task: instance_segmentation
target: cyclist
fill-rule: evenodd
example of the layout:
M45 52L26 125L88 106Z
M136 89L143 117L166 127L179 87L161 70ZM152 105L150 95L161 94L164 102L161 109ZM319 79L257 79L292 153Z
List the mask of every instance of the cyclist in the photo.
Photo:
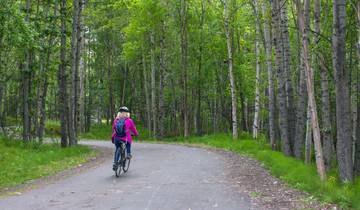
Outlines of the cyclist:
M116 168L116 162L119 158L120 157L116 157L116 153L117 149L119 149L121 145L121 143L125 142L126 144L126 148L128 157L130 158L132 157L131 153L132 135L133 134L134 136L138 136L138 134L137 130L133 121L130 117L130 112L128 108L124 106L120 107L116 118L113 123L112 129L113 129L112 139L112 143L115 144L114 164L114 168ZM123 133L119 133L119 129L116 128L117 126L123 126ZM121 124L119 125L119 123L123 123Z

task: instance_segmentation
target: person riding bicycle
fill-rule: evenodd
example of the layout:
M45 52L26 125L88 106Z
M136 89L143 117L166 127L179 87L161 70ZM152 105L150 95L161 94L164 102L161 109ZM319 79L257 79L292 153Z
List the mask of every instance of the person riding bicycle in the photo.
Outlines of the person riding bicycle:
M116 153L117 149L119 149L121 145L121 143L126 143L126 148L128 157L130 158L132 157L131 153L132 135L133 134L134 136L138 136L138 133L135 125L133 121L130 117L130 112L128 108L124 106L120 107L116 118L113 123L112 129L113 129L112 139L112 143L115 144L114 164L116 163L119 157L116 157Z

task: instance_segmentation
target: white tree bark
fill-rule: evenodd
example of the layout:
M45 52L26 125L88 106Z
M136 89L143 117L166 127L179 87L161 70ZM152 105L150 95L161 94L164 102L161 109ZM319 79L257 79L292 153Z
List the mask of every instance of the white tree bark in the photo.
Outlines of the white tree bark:
M273 78L272 57L272 48L270 30L269 24L270 25L268 16L266 8L267 4L266 1L262 3L262 12L265 17L264 20L264 36L265 40L266 60L268 76L268 83L269 105L269 131L270 143L274 151L276 149L275 128L275 107L274 82Z
M253 125L253 138L257 138L258 136L259 122L260 100L259 86L260 78L260 29L260 23L258 11L258 5L257 0L254 0L254 6L256 22L256 33L255 44L256 64L256 72L255 91L255 105Z
M301 31L303 36L302 41L303 58L305 66L308 97L309 107L310 109L312 126L314 141L315 150L315 154L317 169L320 179L324 181L326 178L326 173L324 163L320 134L320 130L317 117L317 111L314 90L313 79L313 75L310 64L309 59L309 43L307 33L307 28L305 24L305 19L302 6L299 2L299 0L297 0L297 7L299 14L299 27ZM305 5L309 4L309 0L305 0Z
M237 125L237 103L236 96L235 83L233 73L233 66L232 51L232 47L230 37L229 24L229 20L228 1L226 0L223 1L224 8L225 28L225 32L227 45L228 57L229 78L230 82L231 99L232 103L232 129L233 139L237 139L238 138Z

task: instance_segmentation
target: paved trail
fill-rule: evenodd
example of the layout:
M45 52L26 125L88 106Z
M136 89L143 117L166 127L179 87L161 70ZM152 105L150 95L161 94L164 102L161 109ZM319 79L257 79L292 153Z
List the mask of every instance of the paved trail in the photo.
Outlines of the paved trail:
M238 190L232 183L227 181L224 173L225 169L225 160L217 153L201 149L182 146L139 143L133 143L133 157L128 173L117 179L112 170L112 154L109 154L109 159L97 167L59 181L19 195L0 199L0 210L21 209L38 210L67 209L92 209L96 210L105 209L138 210L205 210L212 209L227 210L256 209L247 194ZM83 143L112 148L112 143L92 141Z

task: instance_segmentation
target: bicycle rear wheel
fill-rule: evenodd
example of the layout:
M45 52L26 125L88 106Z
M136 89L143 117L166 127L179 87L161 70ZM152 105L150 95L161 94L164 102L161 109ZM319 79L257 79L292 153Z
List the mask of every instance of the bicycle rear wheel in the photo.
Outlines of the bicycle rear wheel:
M123 170L125 174L128 170L130 165L130 160L132 160L128 157L126 157L124 161Z

